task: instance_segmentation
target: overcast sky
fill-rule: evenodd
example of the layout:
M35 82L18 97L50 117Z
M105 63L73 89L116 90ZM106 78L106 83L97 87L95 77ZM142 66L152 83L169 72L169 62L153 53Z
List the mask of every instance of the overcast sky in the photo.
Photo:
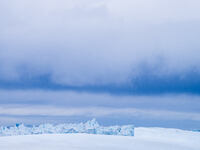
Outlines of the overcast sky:
M186 128L199 128L200 118L200 72L200 0L168 0L164 1L156 0L37 0L7 0L0 2L0 116L0 122L23 122L27 116L61 116L66 119L75 116L80 116L79 119L96 117L104 123L108 120L114 120L120 123L126 122L146 126L164 126ZM165 125L167 121L169 125Z

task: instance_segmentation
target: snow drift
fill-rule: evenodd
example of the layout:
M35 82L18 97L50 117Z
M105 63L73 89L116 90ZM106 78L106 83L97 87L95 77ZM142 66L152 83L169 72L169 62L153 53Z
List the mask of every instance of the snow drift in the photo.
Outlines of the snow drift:
M60 124L56 125L50 124L42 124L38 126L26 126L23 124L16 124L15 126L7 127L0 127L0 136L22 135L42 134L58 134L77 133L84 133L93 134L112 135L132 136L134 136L134 127L133 125L121 126L116 126L104 127L99 125L98 122L94 119L85 123L73 124Z
M157 128L135 128L135 136L121 136L109 135L111 136L104 135L84 134L80 133L76 134L49 134L29 135L23 136L25 135L15 136L8 136L0 137L0 150L200 150L200 133L198 132L186 131L177 129Z

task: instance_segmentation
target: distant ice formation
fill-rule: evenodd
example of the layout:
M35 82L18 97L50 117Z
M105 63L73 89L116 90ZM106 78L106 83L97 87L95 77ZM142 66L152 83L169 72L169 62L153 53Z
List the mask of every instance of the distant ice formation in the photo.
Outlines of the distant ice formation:
M85 122L87 123L71 124L60 124L56 125L50 124L42 124L38 126L26 126L23 124L16 124L15 126L9 127L0 127L0 136L23 135L40 134L58 134L77 133L84 133L93 134L112 135L130 136L134 136L134 127L133 125L119 126L114 126L106 127L100 126L96 120L94 119L92 120Z

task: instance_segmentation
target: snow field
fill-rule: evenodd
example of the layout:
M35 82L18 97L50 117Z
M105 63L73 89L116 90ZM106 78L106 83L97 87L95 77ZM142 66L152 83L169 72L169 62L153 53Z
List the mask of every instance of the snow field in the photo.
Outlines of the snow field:
M153 128L135 128L135 136L123 136L105 135L83 134L78 133L74 134L75 133L69 134L46 134L36 135L10 136L0 137L0 149L3 150L200 150L200 133L196 132L179 130L175 129Z

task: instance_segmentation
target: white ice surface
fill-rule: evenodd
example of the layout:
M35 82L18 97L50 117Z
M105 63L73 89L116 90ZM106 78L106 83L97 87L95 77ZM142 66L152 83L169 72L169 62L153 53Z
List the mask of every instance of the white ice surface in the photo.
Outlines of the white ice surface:
M174 129L152 128L135 128L135 137L127 136L101 135L85 134L50 134L34 135L30 135L10 136L0 137L0 150L200 150L200 133L196 132L186 131Z

